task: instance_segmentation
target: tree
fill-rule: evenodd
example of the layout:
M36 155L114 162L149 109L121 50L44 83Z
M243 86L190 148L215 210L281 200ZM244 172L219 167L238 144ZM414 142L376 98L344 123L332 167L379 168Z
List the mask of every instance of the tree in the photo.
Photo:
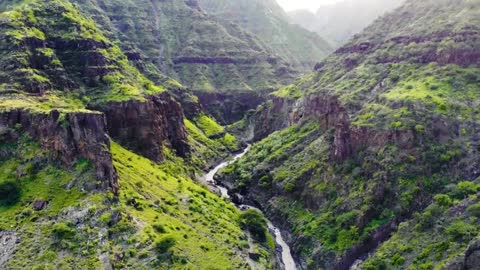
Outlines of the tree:
M3 205L12 205L16 203L20 200L21 194L21 189L20 185L17 181L11 180L0 183L0 206Z
M262 242L266 241L267 226L267 222L261 213L253 209L249 209L240 214L240 225L245 229L249 231L255 239Z

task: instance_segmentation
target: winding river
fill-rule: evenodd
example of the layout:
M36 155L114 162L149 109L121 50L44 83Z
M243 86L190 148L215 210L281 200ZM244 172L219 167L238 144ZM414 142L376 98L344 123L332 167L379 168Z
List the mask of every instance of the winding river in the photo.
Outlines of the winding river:
M271 221L267 220L268 227L270 231L274 234L277 246L281 247L281 254L282 262L286 270L295 270L297 269L293 258L291 254L290 248L283 238L279 229L273 225ZM233 163L245 155L250 149L252 145L248 145L242 152L236 155L231 159L227 161L221 163L205 175L204 179L208 184L213 186L219 189L221 193L222 198L230 198L228 191L226 188L216 184L214 177L218 172L221 169ZM261 210L252 206L244 205L237 205L238 208L243 211L249 209L254 209L258 211L263 212Z

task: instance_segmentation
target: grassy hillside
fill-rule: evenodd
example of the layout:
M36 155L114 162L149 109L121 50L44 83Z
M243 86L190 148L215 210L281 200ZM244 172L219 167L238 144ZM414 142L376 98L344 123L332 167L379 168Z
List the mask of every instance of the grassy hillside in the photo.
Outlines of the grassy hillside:
M3 269L48 269L71 268L94 269L101 267L128 268L208 269L250 269L246 259L250 248L247 235L240 227L240 212L232 205L192 181L186 173L182 160L172 156L170 161L158 165L113 143L111 150L119 176L120 191L118 199L109 193L95 192L91 190L95 183L92 166L81 158L72 168L68 168L55 161L32 140L26 137L16 145L2 144L0 192L9 192L0 201L0 229L15 240L7 247L14 251L7 259ZM254 244L253 250L259 254L258 267L270 270L271 247L266 244ZM0 262L5 260L3 248ZM44 206L39 208L40 202L44 202Z
M238 191L246 194L270 210L270 216L284 225L292 233L295 252L302 257L302 264L312 269L320 267L346 269L358 258L372 251L380 243L386 240L402 221L409 220L428 206L436 194L446 192L447 186L467 180L473 181L479 176L473 166L478 160L478 141L477 131L480 75L478 63L479 8L478 1L409 1L393 13L380 19L317 66L315 72L272 94L270 100L256 113L257 131L261 132L262 128L279 122L278 117L285 117L278 127L291 126L262 140L237 164L226 169L224 179L235 183ZM451 253L443 253L436 259L449 263ZM432 242L440 241L435 237Z
M5 68L0 72L0 77L2 96L2 107L8 108L15 107L41 109L47 110L52 109L79 110L84 109L88 106L99 106L112 101L123 101L133 99L142 99L144 95L156 94L166 90L164 86L154 84L143 76L137 69L130 65L125 54L98 29L94 22L81 14L67 1L23 1L19 6L0 15L3 22L0 33L4 38L1 44L2 64Z
M167 269L249 269L251 264L261 269L273 269L273 241L262 222L258 229L264 233L265 239L250 238L244 218L236 208L193 180L193 174L238 148L236 139L203 112L195 99L177 82L156 71L157 81L147 79L152 75L129 60L129 52L123 49L113 33L101 27L76 4L66 0L27 0L1 4L0 24L0 163L0 239L5 245L0 246L0 269L95 269L100 268ZM156 148L162 153L155 162L133 152L136 144ZM115 131L119 139L140 136L125 143L129 149L110 141L109 135ZM176 149L177 144L187 144L183 159ZM174 98L184 101L184 109Z

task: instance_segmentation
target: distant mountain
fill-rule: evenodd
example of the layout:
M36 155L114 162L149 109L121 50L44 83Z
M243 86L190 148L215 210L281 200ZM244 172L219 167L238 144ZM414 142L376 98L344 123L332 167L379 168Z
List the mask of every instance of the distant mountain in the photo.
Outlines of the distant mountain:
M285 61L301 71L311 71L315 63L326 57L332 50L330 44L316 34L305 30L297 25L291 23L288 16L278 4L275 0L199 0L200 6L210 15L212 15L220 21L225 26L235 23L255 35L265 46L270 48Z
M163 78L158 74L164 74L179 81L181 84L195 92L204 108L223 124L230 124L241 119L245 111L253 109L262 101L265 94L273 91L284 85L292 82L301 72L300 66L290 62L289 58L278 52L268 43L238 24L232 22L226 23L219 18L209 14L202 8L197 0L180 1L174 0L126 0L122 1L112 0L74 0L82 11L92 17L110 37L121 41L119 46L126 51L130 61L153 81L162 83ZM312 59L322 59L323 55L312 56ZM310 70L313 65L313 61L308 64Z
M330 42L333 46L337 47L343 45L347 40L367 26L380 16L387 12L392 10L400 5L405 0L344 0L335 4L322 6L315 14L307 10L301 10L289 12L288 14L292 21L311 31L315 32Z
M83 11L89 14L104 28L115 34L123 43L124 49L137 53L132 60L140 59L153 64L147 68L159 70L169 76L178 80L184 85L194 90L213 92L252 91L270 91L291 80L298 72L286 61L274 53L266 43L260 42L258 38L234 23L222 24L204 11L196 0L182 1L169 0L161 1L142 0L138 1L128 0L124 1L108 0L75 0Z

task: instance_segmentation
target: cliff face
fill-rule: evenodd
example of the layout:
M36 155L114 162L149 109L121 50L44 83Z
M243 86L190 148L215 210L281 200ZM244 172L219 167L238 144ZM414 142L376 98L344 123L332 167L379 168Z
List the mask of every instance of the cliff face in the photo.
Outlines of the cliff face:
M252 120L254 135L254 140L258 141L266 137L270 134L278 130L283 129L287 127L291 124L290 119L291 108L295 101L291 99L277 97L271 96L256 112L253 117L253 122Z
M29 112L25 110L18 109L7 112L0 113L0 128L8 130L7 135L7 141L15 142L21 134L14 130L19 128L27 133L33 138L39 141L41 145L44 149L53 153L55 158L60 160L67 166L72 166L75 161L82 157L92 162L96 169L96 177L102 184L101 188L117 193L119 188L117 178L117 174L112 162L112 157L110 151L110 140L106 133L106 122L103 114L97 113L68 113L61 116L60 112L54 110L47 114Z
M183 122L184 116L183 111L179 103L174 100L167 92L161 94L147 97L145 101L134 100L125 102L108 104L105 110L109 133L112 138L128 148L150 159L159 162L164 159L163 148L167 147L176 151L176 154L182 157L187 157L190 151L190 147L187 140L187 132Z
M246 115L248 111L255 110L257 106L264 102L265 98L264 94L252 91L244 92L220 93L210 92L194 91L194 94L197 96L202 107L220 123L224 125L228 125L241 120Z

